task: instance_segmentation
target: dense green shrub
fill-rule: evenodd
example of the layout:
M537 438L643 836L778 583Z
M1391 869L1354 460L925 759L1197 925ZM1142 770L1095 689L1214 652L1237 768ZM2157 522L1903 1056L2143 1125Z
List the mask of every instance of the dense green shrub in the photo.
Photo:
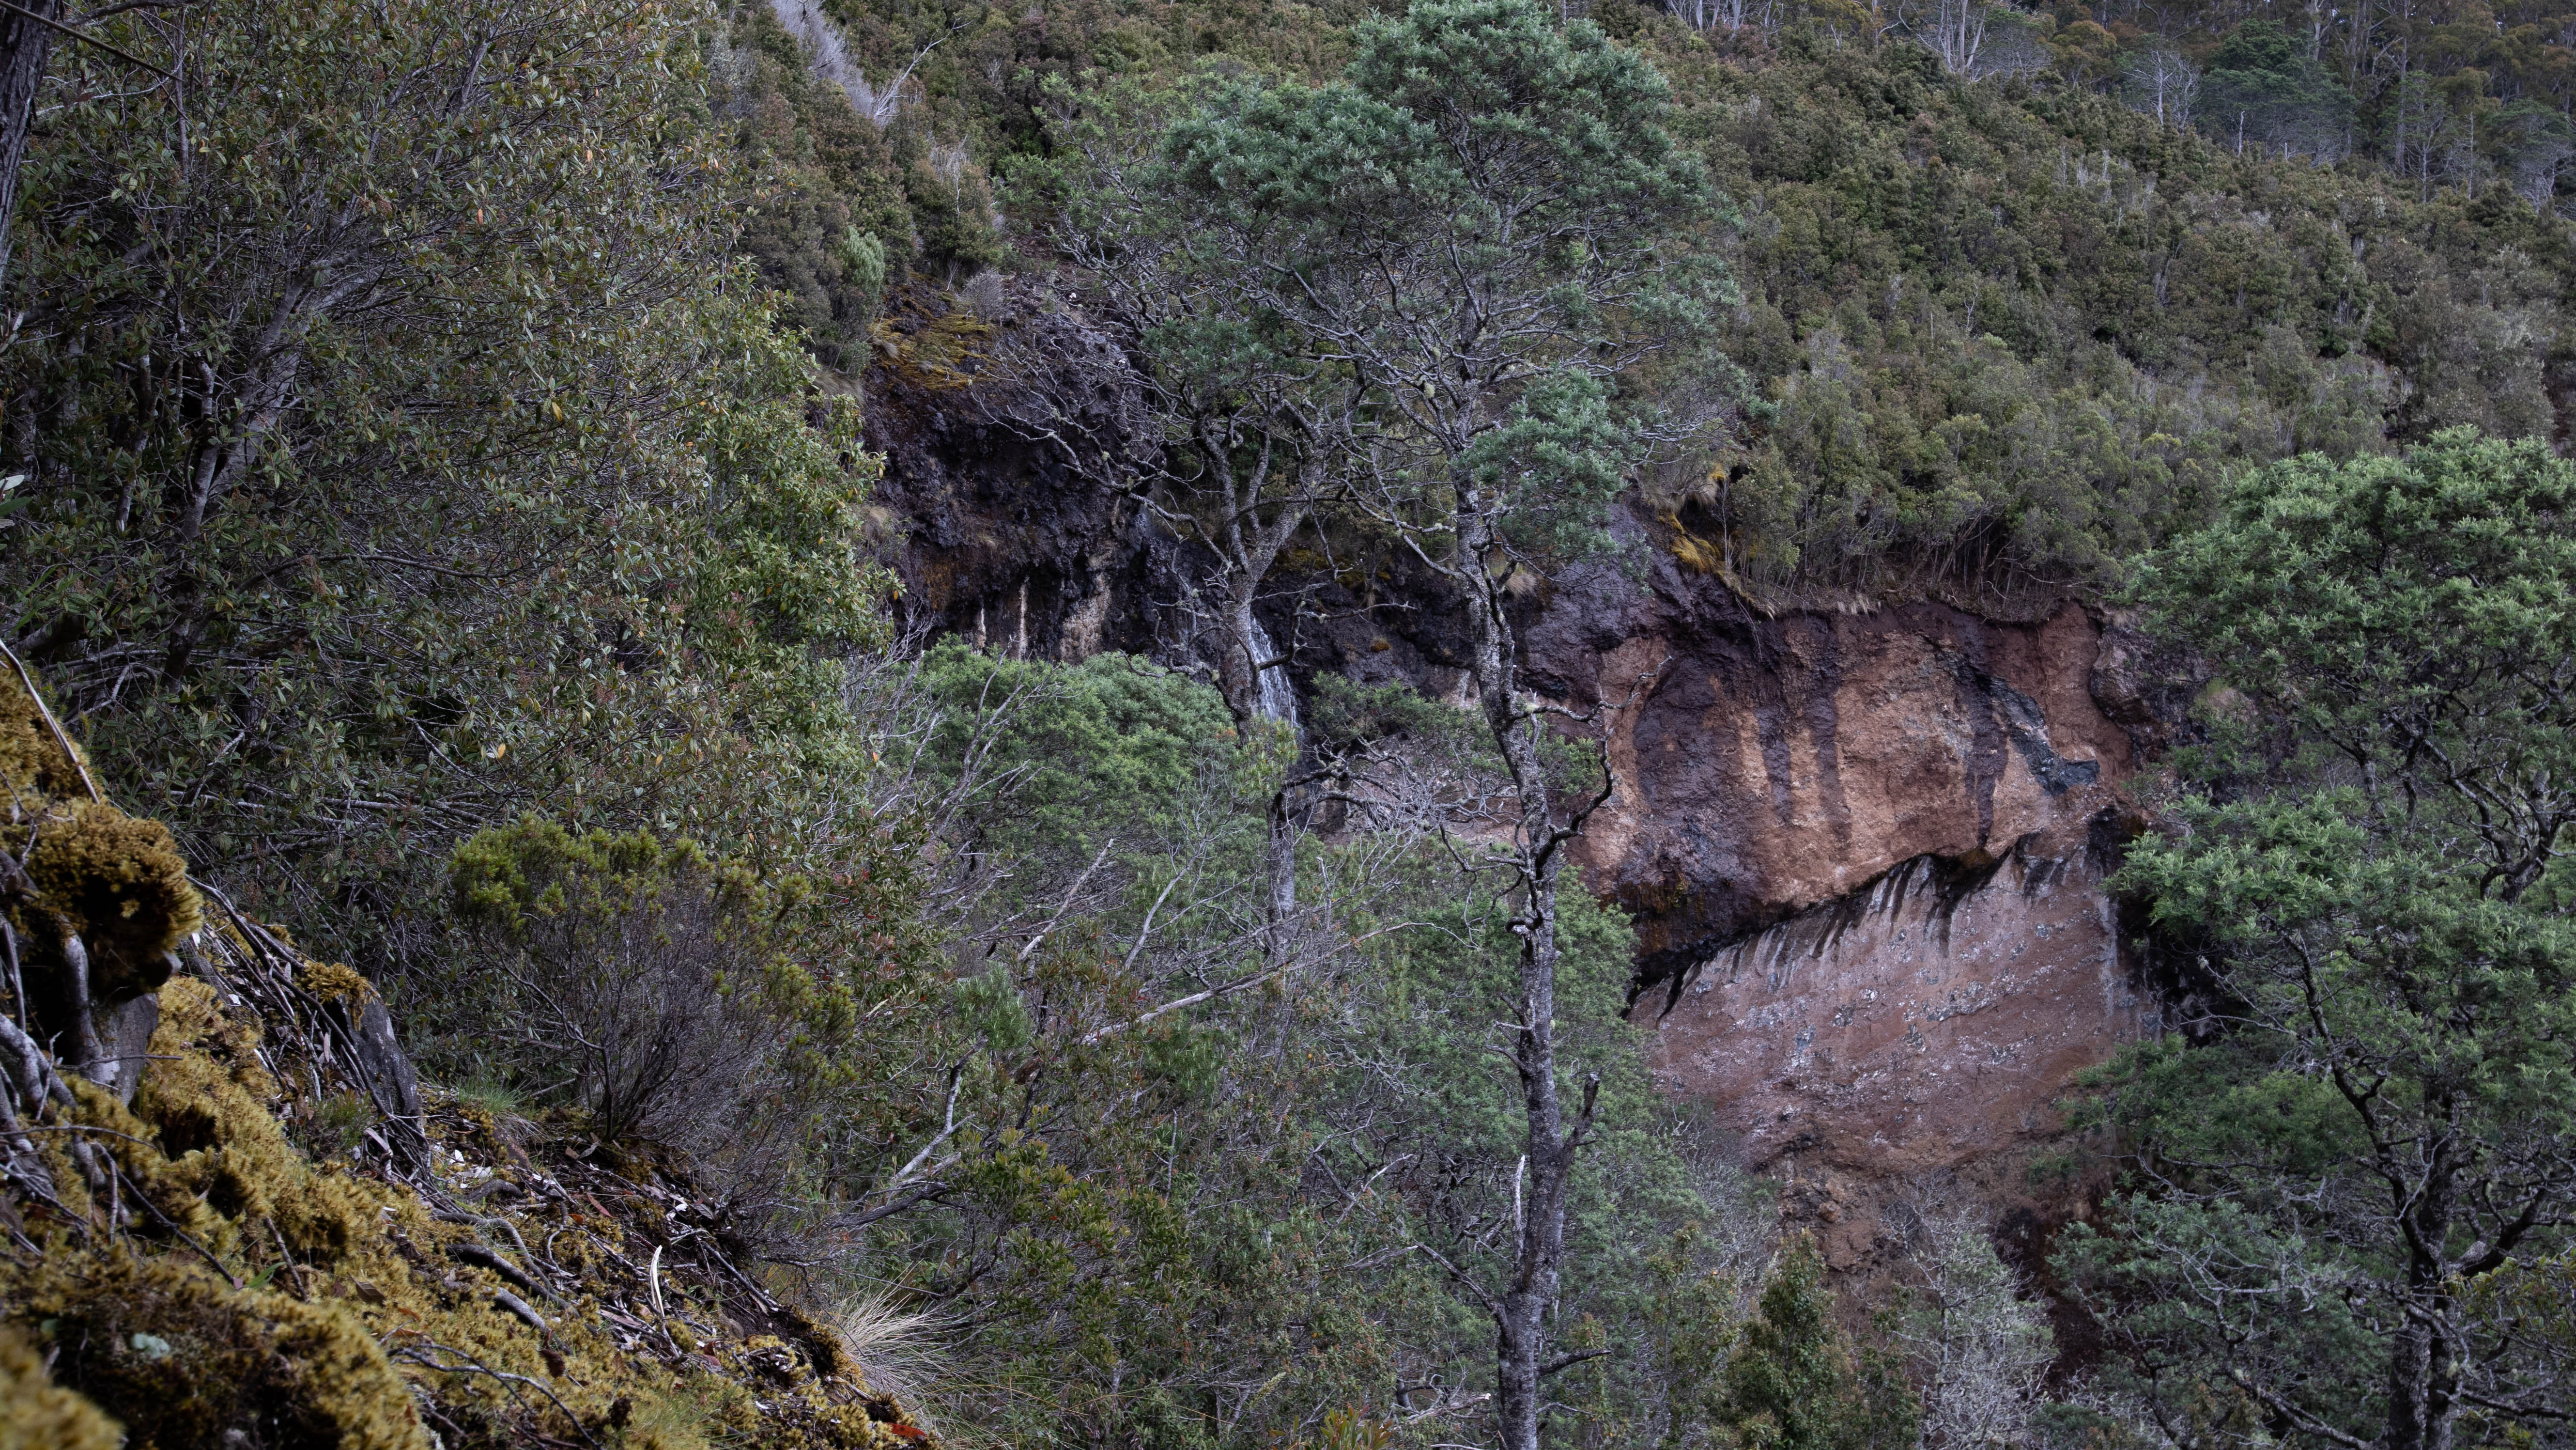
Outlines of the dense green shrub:
M1811 1241L1801 1238L1787 1244L1763 1289L1755 1315L1745 1322L1722 1375L1716 1415L1729 1444L1746 1450L1890 1450L1916 1442L1920 1412L1912 1391L1892 1365L1860 1348L1838 1320L1835 1296L1824 1280L1824 1263Z
M834 654L881 639L884 573L860 557L860 510L876 464L857 450L854 410L807 399L814 372L731 249L735 192L722 138L706 129L701 8L565 4L216 4L190 10L177 56L196 79L184 117L166 90L119 89L113 56L82 46L60 52L49 124L31 152L11 296L26 323L0 364L13 494L0 625L46 672L114 775L113 793L167 823L194 859L227 861L232 882L299 927L331 926L372 970L400 974L447 843L535 806L586 826L655 823L734 851L794 837L792 780L834 737ZM108 29L133 47L157 43L151 16L124 15ZM737 794L747 767L773 778L755 794Z
M2271 1422L2304 1441L2505 1439L2570 1410L2556 1348L2519 1317L2510 1286L2547 1273L2576 1190L2575 1054L2576 911L2563 858L2576 723L2564 682L2576 643L2576 471L2536 440L2508 442L2447 430L2402 458L2298 459L2251 474L2231 489L2217 518L2143 564L2139 594L2157 626L2205 651L2218 676L2203 704L2212 744L2185 759L2172 832L2140 842L2121 878L2165 921L2205 941L2221 999L2200 1043L2179 1035L2137 1048L2099 1076L2093 1120L2120 1128L2135 1154L2129 1188L2099 1232L2078 1231L2062 1256L2112 1322L2160 1413L2177 1416L2207 1385L2230 1386Z

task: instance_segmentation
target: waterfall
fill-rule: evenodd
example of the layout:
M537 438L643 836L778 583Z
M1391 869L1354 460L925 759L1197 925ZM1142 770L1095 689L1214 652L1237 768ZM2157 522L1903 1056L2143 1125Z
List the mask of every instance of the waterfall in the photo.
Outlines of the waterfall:
M1284 721L1294 728L1299 726L1297 700L1284 664L1273 663L1260 670L1257 682L1257 712L1261 717ZM1244 643L1255 661L1266 661L1275 658L1275 646L1257 617L1248 617L1250 636Z

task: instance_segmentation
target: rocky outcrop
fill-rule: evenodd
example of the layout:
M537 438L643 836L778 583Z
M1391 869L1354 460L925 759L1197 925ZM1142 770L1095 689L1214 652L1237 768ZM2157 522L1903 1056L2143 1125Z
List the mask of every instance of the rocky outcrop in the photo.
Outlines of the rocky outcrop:
M2054 1130L2052 1104L2074 1073L2160 1021L2160 992L2143 986L2102 885L2121 841L2144 824L2121 787L2143 760L2176 742L2198 677L2183 660L2118 618L2069 602L2011 621L1928 600L1862 612L1766 612L1664 548L1651 520L1625 518L1628 563L1578 568L1521 599L1529 682L1599 723L1617 786L1576 847L1586 883L1630 910L1641 936L1634 1017L1655 1031L1655 1070L1672 1090L1708 1103L1757 1165L1800 1154L1813 1170L1878 1180L1969 1165ZM1092 448L1139 436L1107 346L1066 299L1001 293L991 361L970 390L918 386L889 364L872 384L871 429L890 454L889 494L910 520L902 567L924 621L1017 652L1067 659L1119 647L1187 663L1192 554L1045 438L1079 436ZM1274 580L1263 618L1302 692L1327 673L1465 701L1463 620L1438 581L1395 554Z
M1530 631L1532 666L1560 699L1603 702L1618 793L1588 827L1581 855L1592 884L1631 907L1646 931L1640 981L1658 984L1751 931L1871 885L1902 863L1924 855L1964 861L1997 858L2022 838L2088 815L2089 788L2123 779L2136 759L2130 735L2091 698L2090 677L2104 645L2101 626L2072 603L2033 623L1996 623L1941 604L1915 603L1868 614L1755 614L1729 591L1668 562L1623 604L1603 585L1566 590Z
M1669 1090L1708 1103L1755 1167L1795 1152L1865 1178L1949 1171L2050 1135L2059 1123L2054 1103L2076 1074L2156 1023L2158 1011L2123 958L2114 905L2102 890L2104 851L2122 807L2105 790L2084 791L2097 817L2021 838L1997 858L1915 856L1868 885L1717 950L1638 1002L1636 1020L1653 1028L1652 1067Z
M1005 652L1045 658L1079 658L1106 648L1151 649L1138 617L1139 569L1151 541L1102 459L1130 469L1150 464L1156 445L1122 349L1066 298L1024 285L986 288L981 308L917 285L899 291L876 333L876 362L864 376L866 439L887 461L877 500L895 515L892 561L904 587L897 606L910 626L935 634L959 634Z
M1757 613L1724 587L1665 559L1638 585L1605 573L1570 580L1531 626L1531 665L1562 700L1602 703L1617 790L1579 846L1588 881L1635 912L1643 938L1634 1020L1653 1030L1652 1066L1669 1089L1707 1104L1757 1167L1799 1154L1807 1171L1885 1180L1959 1168L2052 1134L2057 1100L2076 1073L2160 1022L2159 1001L2141 986L2103 879L2144 819L2120 788L2143 756L2171 741L2189 690L2188 673L2133 631L2069 601L2036 619L2006 623L1928 601L1866 613Z

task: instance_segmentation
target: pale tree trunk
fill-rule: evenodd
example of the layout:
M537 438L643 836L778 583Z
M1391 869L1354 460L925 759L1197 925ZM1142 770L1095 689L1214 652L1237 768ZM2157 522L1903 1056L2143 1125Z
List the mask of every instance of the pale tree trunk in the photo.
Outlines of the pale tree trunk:
M1274 709L1265 685L1272 670L1270 642L1252 610L1252 592L1260 577L1238 575L1229 605L1229 648L1239 658L1223 671L1229 708L1242 728L1264 719L1278 720L1295 730L1295 719ZM1266 908L1273 956L1284 955L1286 929L1298 906L1295 867L1296 831L1288 785L1273 792L1267 806L1268 838L1264 852L1268 888Z
M1236 507L1217 541L1226 563L1225 659L1217 673L1222 694L1238 728L1247 729L1264 720L1276 720L1296 732L1294 701L1288 694L1283 670L1275 677L1277 649L1253 612L1257 592L1286 543L1306 517L1304 506L1285 506L1265 520L1246 521L1259 502L1261 478L1234 489ZM1290 954L1290 924L1297 910L1296 859L1297 826L1291 785L1283 784L1268 800L1265 850L1267 951L1275 965Z
M1584 1104L1570 1132L1560 1097L1554 1043L1554 998L1559 955L1556 894L1562 838L1554 819L1539 751L1539 719L1520 705L1516 685L1516 640L1505 591L1487 565L1500 554L1493 518L1461 487L1459 579L1467 586L1473 668L1482 714L1512 776L1518 815L1514 863L1523 898L1511 928L1520 941L1513 1061L1521 1085L1525 1118L1525 1199L1520 1174L1515 1176L1516 1240L1511 1278L1497 1302L1497 1410L1503 1450L1538 1450L1548 1320L1561 1289L1567 1192L1574 1161L1592 1123L1593 1089L1587 1085Z

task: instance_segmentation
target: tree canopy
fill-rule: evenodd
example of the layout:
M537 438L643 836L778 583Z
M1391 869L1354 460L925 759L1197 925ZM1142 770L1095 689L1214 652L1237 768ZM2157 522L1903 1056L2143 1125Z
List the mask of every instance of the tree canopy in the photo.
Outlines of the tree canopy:
M2179 1036L2138 1051L2098 1083L2103 1116L2138 1136L2141 1176L2105 1231L2068 1251L2160 1387L2209 1376L2253 1398L2261 1416L2325 1443L2413 1447L2492 1437L2566 1413L2568 1388L2551 1353L2482 1284L2559 1251L2576 1181L2576 1061L2570 1061L2576 941L2564 856L2576 759L2568 675L2576 666L2576 471L2537 441L2505 442L2463 431L2443 432L2403 458L2291 461L2246 476L2215 521L2146 562L2139 591L2161 625L2205 651L2218 674L2212 742L2191 759L2173 833L2142 842L2122 875L2163 921L2205 939L2227 1001L2198 1045Z

